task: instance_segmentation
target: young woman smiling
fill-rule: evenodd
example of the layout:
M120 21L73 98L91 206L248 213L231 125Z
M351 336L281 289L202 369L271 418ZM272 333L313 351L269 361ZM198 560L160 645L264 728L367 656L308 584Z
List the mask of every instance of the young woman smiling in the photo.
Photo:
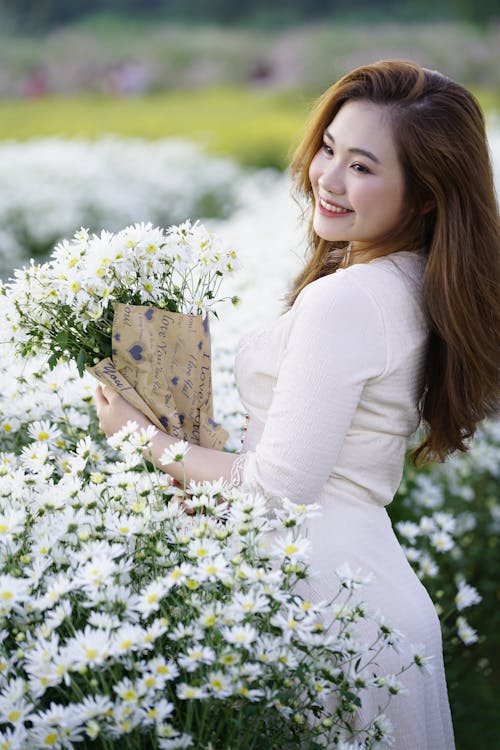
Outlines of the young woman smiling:
M336 570L342 563L374 573L373 583L362 596L407 637L401 655L385 654L373 669L394 672L411 657L410 643L423 643L433 659L433 674L425 678L411 670L401 677L407 692L396 697L389 708L397 750L451 750L454 744L443 664L440 627L434 606L398 544L385 508L391 502L401 479L408 440L420 423L425 432L414 458L443 458L453 450L465 450L478 422L498 405L500 331L499 288L500 226L482 114L472 94L448 78L410 63L389 60L353 70L327 91L318 104L291 165L296 184L311 206L310 255L289 296L289 308L270 328L242 341L236 360L236 376L241 399L250 417L242 451L238 456L192 445L182 469L175 465L163 467L177 479L225 479L250 490L262 492L274 503L286 496L298 502L320 502L323 514L307 523L314 575L307 596L326 601L338 590ZM144 427L149 422L108 388L98 387L96 398L101 426L110 435L131 418ZM366 687L356 727L377 712L377 693ZM151 458L155 462L174 439L160 433L154 438ZM362 636L369 640L373 634L366 624Z

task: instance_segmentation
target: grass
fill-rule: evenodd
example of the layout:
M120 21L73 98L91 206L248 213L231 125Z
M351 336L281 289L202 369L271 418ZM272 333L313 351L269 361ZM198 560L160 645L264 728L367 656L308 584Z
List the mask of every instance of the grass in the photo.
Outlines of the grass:
M245 166L284 168L303 130L305 120L314 97L298 92L275 93L248 88L215 87L187 91L181 90L124 98L100 95L54 96L34 100L24 99L0 100L0 140L12 139L25 140L36 137L57 136L72 138L96 139L106 134L153 139L169 137L184 137L203 145L209 152L231 156ZM486 111L494 110L498 102L495 92L480 89L476 94Z
M246 165L284 167L292 147L299 139L310 102L298 94L268 94L249 89L223 88L212 88L194 91L177 91L140 97L116 98L93 95L65 97L50 97L37 100L0 100L0 139L25 139L54 135L72 138L97 138L105 134L114 133L122 136L152 139L179 136L194 140L207 148L209 152L229 155Z

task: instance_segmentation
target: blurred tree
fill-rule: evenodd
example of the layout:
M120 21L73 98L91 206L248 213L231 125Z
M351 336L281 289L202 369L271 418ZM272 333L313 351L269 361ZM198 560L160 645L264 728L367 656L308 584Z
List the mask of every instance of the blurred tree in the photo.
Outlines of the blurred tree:
M494 19L500 19L500 5L499 0L474 0L474 3L469 0L450 0L452 8L458 17L474 21L482 22Z
M103 4L102 0L70 0L65 4L59 0L0 0L0 7L12 20L16 28L25 31L34 31L41 30L51 25L70 21L80 16L88 10L98 10Z
M139 14L144 15L164 9L169 0L0 0L0 11L12 20L16 28L28 31L43 30L49 27L72 22L89 14L102 13Z
M106 13L147 17L152 14L166 18L188 21L206 21L229 24L261 21L288 22L308 20L325 17L349 16L359 18L364 15L371 18L388 19L392 17L422 18L426 16L447 15L482 22L500 16L499 0L443 0L439 4L432 0L358 0L354 3L350 0L287 0L278 4L270 4L268 0L237 0L163 0L0 0L0 17L9 18L16 28L28 31L43 30L61 24L69 23L85 16L98 13Z

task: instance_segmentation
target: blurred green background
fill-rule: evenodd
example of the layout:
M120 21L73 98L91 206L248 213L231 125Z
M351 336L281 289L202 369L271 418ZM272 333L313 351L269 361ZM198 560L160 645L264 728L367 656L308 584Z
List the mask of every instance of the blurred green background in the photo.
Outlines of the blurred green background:
M21 139L51 134L94 138L106 133L153 138L181 135L198 141L214 152L231 154L246 165L284 167L312 102L334 80L355 66L383 58L407 58L438 69L472 88L488 112L500 110L500 13L497 0L447 0L437 3L426 0L374 0L354 3L343 0L291 0L274 4L257 0L234 1L224 0L49 0L0 0L0 137Z
M246 166L285 168L293 146L298 141L306 115L316 97L340 75L358 65L384 58L410 59L451 76L475 91L494 127L500 110L500 8L498 0L397 0L348 2L344 0L292 0L276 3L251 0L0 0L0 139L22 140L49 135L95 139L109 133L153 139L176 136L195 140L214 153L228 154ZM500 731L499 704L492 686L500 671L498 620L485 610L481 643L470 648L461 664L448 664L458 750L495 747ZM498 563L498 545L482 548L479 539L476 566L481 572ZM498 611L498 586L489 597Z

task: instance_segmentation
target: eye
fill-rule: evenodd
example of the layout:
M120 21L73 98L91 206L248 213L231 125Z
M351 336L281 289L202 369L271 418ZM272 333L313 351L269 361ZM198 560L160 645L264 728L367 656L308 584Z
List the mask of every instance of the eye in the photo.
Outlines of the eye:
M325 140L323 140L321 148L322 151L326 156L331 157L333 156L333 149L329 143Z
M359 163L355 163L351 165L351 168L358 173L371 174L370 170L365 166Z

